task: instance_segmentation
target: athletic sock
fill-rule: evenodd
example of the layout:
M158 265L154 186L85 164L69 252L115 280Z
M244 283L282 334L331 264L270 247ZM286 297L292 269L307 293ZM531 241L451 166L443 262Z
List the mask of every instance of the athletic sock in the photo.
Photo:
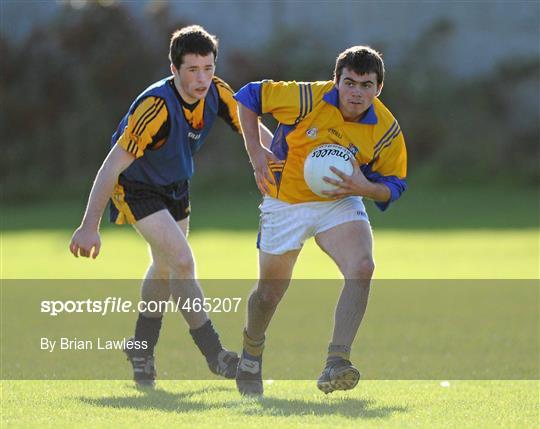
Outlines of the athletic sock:
M145 349L140 349L140 355L154 355L154 349L157 343L159 336L160 331L162 324L162 317L152 318L146 317L140 314L136 323L135 334L135 341L140 341L138 342L146 341L148 347Z
M265 337L259 340L254 340L248 336L246 329L244 329L243 334L243 355L246 359L253 360L261 360L265 342Z
M330 365L336 361L341 359L350 360L350 356L351 348L350 346L342 345L335 345L330 342L328 349L328 354L326 362L326 366Z
M209 320L200 327L196 329L192 329L189 331L195 343L208 362L214 360L223 348L218 335L213 326L211 320Z

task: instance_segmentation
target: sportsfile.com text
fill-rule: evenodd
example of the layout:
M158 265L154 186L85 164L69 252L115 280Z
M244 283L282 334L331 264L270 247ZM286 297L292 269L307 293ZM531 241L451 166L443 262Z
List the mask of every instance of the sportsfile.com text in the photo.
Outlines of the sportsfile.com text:
M179 298L175 301L170 300L166 301L138 301L135 306L132 301L124 299L120 297L107 297L102 300L85 299L87 300L45 300L41 301L41 313L45 313L51 316L56 316L63 313L96 313L103 316L107 314L137 312L141 313L148 312L157 312L161 313L181 311L215 313L224 313L237 312L242 298L238 297L218 297L192 298Z

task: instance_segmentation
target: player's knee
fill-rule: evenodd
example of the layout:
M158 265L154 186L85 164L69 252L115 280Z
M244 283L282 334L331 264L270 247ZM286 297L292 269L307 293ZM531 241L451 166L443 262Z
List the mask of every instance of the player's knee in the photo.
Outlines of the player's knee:
M269 310L274 308L278 305L281 300L281 295L279 295L275 293L260 293L259 296L259 305L262 309Z
M151 257L151 263L147 272L146 278L157 279L168 279L170 275L170 268L166 260L159 252L155 252L152 248L150 253Z
M175 273L179 275L183 278L192 278L194 274L195 264L193 258L189 255L178 255L172 264L171 268Z
M278 305L282 298L283 294L278 291L269 289L259 289L254 291L252 295L252 302L256 305L261 309L265 311L273 309Z
M151 272L151 277L154 279L168 279L170 275L170 270L169 266L165 262L158 260L153 260L150 268Z
M375 268L375 264L373 259L371 256L367 256L353 261L344 268L343 273L345 278L352 279L371 279L373 275Z

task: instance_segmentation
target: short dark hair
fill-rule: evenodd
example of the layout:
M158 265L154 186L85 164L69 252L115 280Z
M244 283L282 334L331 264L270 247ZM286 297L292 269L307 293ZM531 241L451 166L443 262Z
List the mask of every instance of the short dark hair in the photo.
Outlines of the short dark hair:
M181 65L186 54L194 54L202 56L208 55L213 52L214 56L214 63L217 59L218 49L218 40L216 36L210 34L202 27L198 25L192 25L175 31L171 37L170 44L169 59L174 66L178 69Z
M353 46L339 54L337 58L334 73L334 79L336 84L338 84L344 68L346 68L360 75L371 73L376 73L377 77L377 84L380 85L384 82L384 63L382 59L382 54L368 46Z

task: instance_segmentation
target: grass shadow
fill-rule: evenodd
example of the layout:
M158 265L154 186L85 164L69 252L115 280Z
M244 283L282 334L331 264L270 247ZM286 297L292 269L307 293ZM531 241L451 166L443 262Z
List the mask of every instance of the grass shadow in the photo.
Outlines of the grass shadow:
M264 397L256 401L260 407L244 410L245 414L261 414L275 416L300 416L304 415L329 416L338 416L361 419L387 418L396 413L404 413L409 411L408 407L400 406L378 406L374 400L359 399L353 398L343 398L335 400L330 397L328 402L316 402L307 400L291 399L282 399L274 397Z
M179 393L173 393L160 389L138 389L144 395L132 396L116 396L96 398L88 397L79 397L78 400L90 406L138 410L156 410L173 413L198 412L204 412L214 409L233 409L243 414L251 416L272 416L276 417L299 416L340 416L359 419L387 418L396 413L402 413L409 412L409 408L404 406L377 406L376 401L352 398L325 398L321 401L315 401L296 399L284 399L273 397L252 398L239 396L237 400L214 401L210 402L194 398L198 395L214 392L227 392L235 395L239 395L234 389L230 388L212 386L204 389L189 390Z
M135 389L144 395L132 396L116 396L96 398L86 397L80 397L77 399L88 405L99 407L104 407L130 409L145 410L153 409L168 412L182 413L196 411L205 411L215 408L223 408L223 405L219 403L210 403L189 399L192 397L201 394L211 392L230 391L231 389L220 387L209 387L204 389L190 390L179 393L173 393L160 389Z

